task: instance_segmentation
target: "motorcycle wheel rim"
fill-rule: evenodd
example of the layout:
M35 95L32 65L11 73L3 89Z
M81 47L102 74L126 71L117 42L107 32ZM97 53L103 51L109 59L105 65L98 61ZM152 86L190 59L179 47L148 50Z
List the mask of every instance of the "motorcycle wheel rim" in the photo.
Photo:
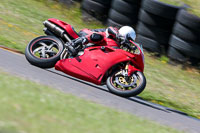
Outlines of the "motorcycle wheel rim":
M33 42L30 48L30 50L33 56L40 59L49 59L54 57L57 56L57 55L60 51L59 46L56 42L55 40L51 39L41 39L39 40L35 40L37 41ZM41 55L40 53L41 51Z

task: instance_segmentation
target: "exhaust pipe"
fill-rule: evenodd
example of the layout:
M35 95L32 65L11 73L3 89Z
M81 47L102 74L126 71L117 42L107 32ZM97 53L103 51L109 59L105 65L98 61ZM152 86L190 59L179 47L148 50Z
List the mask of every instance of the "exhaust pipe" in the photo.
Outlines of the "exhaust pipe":
M61 37L64 37L65 30L62 29L56 25L52 23L47 20L43 22L43 25L51 32Z

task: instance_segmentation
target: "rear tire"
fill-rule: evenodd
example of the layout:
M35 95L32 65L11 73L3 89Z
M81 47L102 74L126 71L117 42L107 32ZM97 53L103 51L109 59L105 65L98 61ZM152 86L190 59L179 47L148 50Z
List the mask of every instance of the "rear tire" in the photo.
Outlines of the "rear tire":
M25 52L25 56L29 63L36 66L43 68L49 68L54 67L54 66L59 59L61 54L64 49L63 42L61 40L54 36L41 36L32 40L27 46ZM44 49L46 48L49 48L49 50ZM44 51L44 54L40 54L43 53ZM43 57L40 56L42 55ZM50 48L51 47L53 48Z
M136 78L137 76L137 80L139 80L139 84L135 83L137 84L135 88L128 89L131 87L129 87L125 89L118 88L118 85L115 83L114 83L116 79L117 76L114 74L116 74L120 71L118 71L114 72L111 76L108 77L106 82L107 86L107 87L111 93L124 97L128 97L135 96L139 94L145 89L146 83L146 79L143 73L139 71L135 72L132 76L132 78L134 74Z

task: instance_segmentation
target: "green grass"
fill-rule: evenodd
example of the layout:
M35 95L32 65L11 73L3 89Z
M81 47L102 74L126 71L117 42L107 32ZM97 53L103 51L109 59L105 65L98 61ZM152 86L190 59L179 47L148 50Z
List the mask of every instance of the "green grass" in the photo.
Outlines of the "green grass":
M188 10L190 13L200 17L200 1L198 0L160 0L160 1L170 4L178 6L183 6L181 5L186 4L192 8L190 8Z
M1 0L0 5L0 45L3 45L23 51L29 41L35 37L43 34L42 30L43 28L42 22L47 19L52 17L60 19L65 21L73 25L78 30L85 27L90 28L102 28L103 26L97 22L89 23L84 22L81 18L81 14L80 12L79 5L73 8L67 9L62 8L59 4L51 2L51 0L48 0L48 2L42 2L34 0L28 0L24 1L18 0ZM190 115L195 117L200 118L200 73L189 69L187 70L182 70L180 66L173 66L166 63L168 59L165 57L158 59L153 58L147 52L145 55L146 60L145 69L145 73L147 80L147 86L144 92L140 96L145 99L166 106L186 112Z
M49 18L56 18L64 21L72 25L78 30L79 30L86 27L91 28L100 28L104 27L99 23L95 22L86 23L82 23L85 21L81 19L81 14L79 10L79 8L73 8L68 9L53 1L49 0L47 1L49 2L41 2L38 0L27 0L23 1L19 0L1 0L0 5L0 45L4 45L12 48L16 48L24 52L24 48L31 39L40 35L44 35L44 34L42 29L44 28L42 22L48 19ZM76 7L79 7L79 5L76 5Z
M199 118L200 118L200 73L196 70L191 69L193 68L188 68L184 70L181 65L175 66L170 65L166 63L167 59L165 58L160 58L160 60L155 58L150 57L150 55L146 53L145 75L147 80L147 85L145 90L140 96L145 99L149 101L163 105L169 107L185 112L192 116Z
M164 2L168 4L174 5L177 6L182 6L184 3L183 4L182 0L160 0L158 1Z
M137 117L132 115L116 111L112 109L72 96L48 87L43 86L36 83L32 82L12 76L0 71L0 103L1 107L0 112L0 132L3 133L68 133L93 133L91 132L100 133L133 133L169 133L175 133L179 132L173 129L166 127L160 125Z

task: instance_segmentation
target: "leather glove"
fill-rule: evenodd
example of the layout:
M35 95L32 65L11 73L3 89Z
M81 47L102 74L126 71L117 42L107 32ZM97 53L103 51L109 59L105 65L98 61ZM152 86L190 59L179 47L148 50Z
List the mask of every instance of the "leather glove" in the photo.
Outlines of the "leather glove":
M117 41L121 44L119 45L124 45L122 44L126 43L126 39L122 36L117 36Z
M88 41L86 37L80 37L72 41L71 45L76 49L80 49L82 46L83 45L87 43L88 43Z

